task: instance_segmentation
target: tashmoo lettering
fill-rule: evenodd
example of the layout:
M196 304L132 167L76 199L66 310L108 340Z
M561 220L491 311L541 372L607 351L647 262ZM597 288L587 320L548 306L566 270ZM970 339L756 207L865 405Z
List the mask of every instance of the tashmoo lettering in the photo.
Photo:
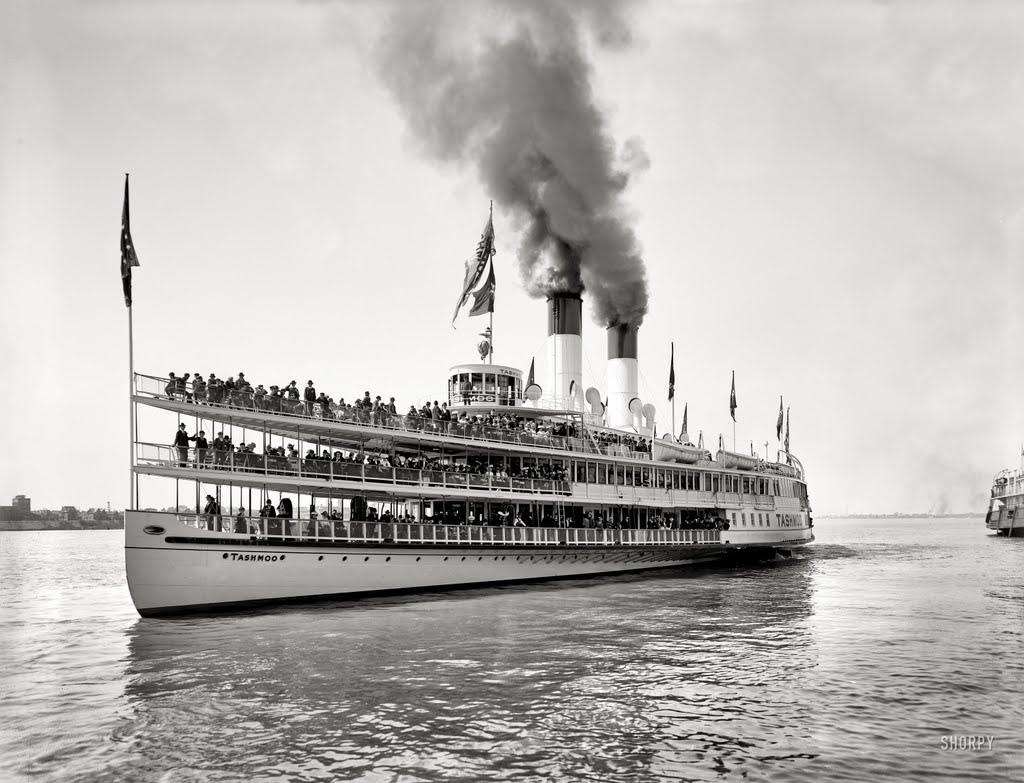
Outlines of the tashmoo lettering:
M257 562L277 562L279 559L279 555L246 553L231 553L231 560L234 561Z

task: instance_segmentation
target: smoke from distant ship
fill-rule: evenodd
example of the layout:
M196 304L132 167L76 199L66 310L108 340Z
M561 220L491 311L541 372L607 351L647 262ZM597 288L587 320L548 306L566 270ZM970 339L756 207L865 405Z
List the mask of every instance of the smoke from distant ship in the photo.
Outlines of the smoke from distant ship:
M397 100L410 129L431 155L440 160L474 165L489 195L513 214L521 229L518 263L527 292L538 297L587 291L598 324L641 323L646 312L648 296L644 267L636 236L619 201L632 169L645 164L647 156L633 139L618 157L590 84L591 68L585 52L588 41L603 46L628 45L631 36L617 2L572 3L565 0L499 0L495 2L402 3L396 6L380 42L378 66L384 81Z

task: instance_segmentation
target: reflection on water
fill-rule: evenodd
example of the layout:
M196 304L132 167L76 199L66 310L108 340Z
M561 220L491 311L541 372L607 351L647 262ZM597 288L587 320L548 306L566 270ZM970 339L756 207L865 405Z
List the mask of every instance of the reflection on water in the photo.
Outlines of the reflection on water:
M685 761L716 767L786 737L756 714L773 712L770 694L789 690L801 671L814 665L806 620L810 607L805 563L791 563L795 575L772 587L774 570L600 579L434 595L415 601L392 599L227 618L137 622L129 632L128 701L136 714L114 737L137 737L136 723L159 724L163 730L152 738L159 747L138 749L143 755L172 753L175 767L199 769L244 768L250 775L271 767L311 778L335 772L382 779L442 779L455 772L469 779L484 779L498 766L508 776L647 779ZM167 733L182 739L168 748ZM232 746L232 758L224 759L223 747Z
M787 780L899 778L1014 779L1023 757L1015 726L1021 712L1022 548L986 537L971 520L939 527L932 520L915 523L834 523L833 544L823 523L819 544L789 560L736 568L691 570L322 605L213 617L141 621L127 603L118 538L62 540L0 539L6 554L49 567L0 573L10 586L4 600L0 655L25 664L2 671L7 728L0 728L0 771L52 780L214 780L261 779L403 781L475 780L709 780L741 776ZM940 755L940 737L951 734L993 734L999 738L989 754Z

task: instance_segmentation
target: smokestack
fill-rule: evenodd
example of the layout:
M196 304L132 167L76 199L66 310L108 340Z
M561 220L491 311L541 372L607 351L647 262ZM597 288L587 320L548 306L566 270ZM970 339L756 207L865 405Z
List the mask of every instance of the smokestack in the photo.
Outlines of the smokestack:
M630 324L616 324L607 329L608 340L607 367L608 401L607 424L614 428L631 428L634 424L634 415L629 408L631 401L638 398L638 326Z
M582 381L582 303L580 295L575 293L561 293L548 297L548 328L547 349L550 374L550 392L555 402L569 409L580 409L583 394Z

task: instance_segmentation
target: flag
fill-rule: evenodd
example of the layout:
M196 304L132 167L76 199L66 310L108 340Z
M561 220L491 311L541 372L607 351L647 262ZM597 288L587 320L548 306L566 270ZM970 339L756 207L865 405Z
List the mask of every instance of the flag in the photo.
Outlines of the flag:
M534 364L535 360L532 356L526 387L527 388L535 384L535 366Z
M688 402L684 406L684 411L682 423L682 427L679 441L684 443L688 441Z
M730 410L731 416L734 422L736 421L735 412L737 405L735 389L735 370L732 373L732 385L730 397Z
M783 403L782 396L780 396L780 408L778 413L777 424L777 440L780 440L783 426L783 421L784 417L783 410Z
M704 447L703 435L702 430L699 434L698 448L703 449Z
M488 262L494 254L493 205L492 210L477 247L475 265L471 267L467 262L462 294L458 301L453 314L453 326L460 310L467 302L471 292L475 289L481 278Z
M668 400L673 402L674 398L675 377L674 368L674 342L671 343L670 368L668 387Z
M131 307L132 302L131 279L131 267L139 264L130 233L129 206L129 195L128 174L126 173L120 244L121 250L121 271L123 290L126 306Z
M784 445L784 449L787 454L787 464L791 464L791 460L789 456L790 442L790 418L789 409L787 406L786 413L785 436Z
M490 265L490 269L488 277L483 287L474 294L474 303L467 317L472 317L494 312L495 294L495 278L493 260Z

